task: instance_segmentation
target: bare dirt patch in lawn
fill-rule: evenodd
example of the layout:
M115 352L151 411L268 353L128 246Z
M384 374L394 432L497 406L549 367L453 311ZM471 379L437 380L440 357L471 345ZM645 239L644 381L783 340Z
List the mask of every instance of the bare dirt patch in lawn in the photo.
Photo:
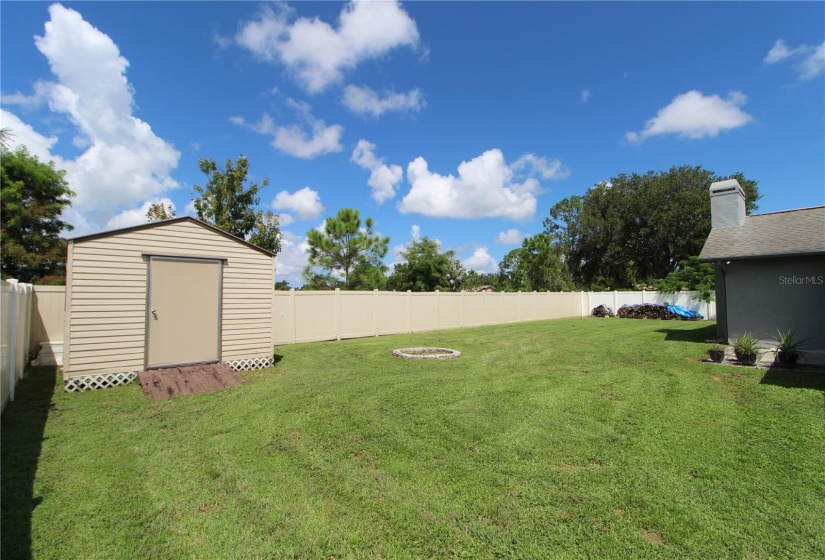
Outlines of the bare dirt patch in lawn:
M243 377L234 372L225 362L216 364L201 364L190 366L167 368L139 372L138 377L146 397L151 400L158 400L165 399L170 397L209 392L232 387L246 383Z

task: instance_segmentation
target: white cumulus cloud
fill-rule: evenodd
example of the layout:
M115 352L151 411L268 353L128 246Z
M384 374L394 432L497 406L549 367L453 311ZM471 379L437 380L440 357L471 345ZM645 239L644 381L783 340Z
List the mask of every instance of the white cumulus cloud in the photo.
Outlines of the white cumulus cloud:
M385 91L380 94L365 86L348 85L344 88L343 97L343 105L354 113L370 115L376 117L386 112L394 111L398 112L409 111L420 112L426 105L421 90L417 88L405 93L397 93L393 91Z
M147 223L147 214L150 208L153 204L160 203L167 209L170 205L175 209L175 205L169 198L163 197L146 201L139 207L123 211L109 219L106 223L106 229L116 229L129 227Z
M276 130L273 146L283 152L304 159L311 159L327 153L339 152L343 150L340 140L343 129L340 125L327 126L321 121L316 121L311 124L311 135L298 126L280 127Z
M516 180L517 174L538 175L549 178L557 178L561 176L559 171L552 171L553 165L544 166L545 160L532 155L524 156L512 166L508 165L500 149L492 149L471 160L462 162L458 167L458 176L440 174L430 171L427 161L422 157L418 157L407 166L407 178L412 188L397 206L402 213L416 213L436 217L467 218L502 217L520 221L526 220L534 215L536 208L536 196L540 191L540 184L534 176L527 176L521 183Z
M563 179L570 175L570 170L563 166L559 160L549 160L546 158L537 156L534 154L525 154L512 164L511 168L515 171L525 173L529 175L534 174L539 176L543 179L551 180L556 179Z
M17 105L28 108L33 107L38 107L47 101L49 86L48 82L38 80L34 85L34 93L31 95L26 95L20 92L16 92L12 94L4 94L0 95L0 102L4 105Z
M639 143L652 136L674 134L679 136L697 139L717 136L720 132L741 127L752 122L753 117L739 109L748 99L742 92L731 91L726 99L716 95L705 95L698 91L693 90L677 96L669 105L659 110L656 116L648 120L642 132L626 132L626 137L630 142Z
M282 227L287 227L296 222L295 217L290 214L282 212L278 212L279 226Z
M8 141L9 146L12 150L18 146L25 146L30 154L38 157L41 162L45 162L54 161L56 165L59 169L64 169L63 159L51 154L52 147L59 141L57 136L45 137L34 130L34 128L24 122L14 114L9 112L4 109L0 109L0 123L2 127L10 129L10 137Z
M345 5L340 14L336 28L316 17L310 18L301 17L294 21L292 11L283 4L264 8L256 19L244 23L235 37L236 42L264 61L280 63L296 75L300 84L309 92L316 93L341 80L345 71L351 70L364 60L377 58L398 47L418 45L419 36L416 23L397 1L378 1L356 0Z
M303 278L302 273L304 269L308 264L307 254L308 248L305 237L301 237L287 231L282 231L281 250L276 259L276 268L275 277L276 281L287 280L292 287L299 287L303 285Z
M793 51L786 45L782 39L778 39L763 60L764 64L774 64L780 61L784 60L792 55Z
M400 166L393 164L388 166L379 158L375 154L376 145L362 139L357 144L350 159L363 169L370 171L368 183L372 190L373 199L380 204L396 195L396 186L403 180L403 171Z
M526 236L523 233L516 229L508 229L507 231L503 231L499 233L498 238L498 242L503 245L520 245Z
M277 126L274 121L268 114L264 114L257 122L249 123L241 116L233 116L229 119L233 124L245 127L259 134L272 136L272 146L283 153L304 159L311 159L325 154L339 152L343 150L340 140L343 132L343 127L337 124L328 126L322 120L314 118L304 108L301 112L309 128L309 131L299 125L283 126Z
M189 216L196 217L197 215L196 209L194 204L194 200L191 200L185 205L183 214Z
M4 121L12 125L18 141L27 143L31 151L45 160L55 160L66 173L66 179L76 194L70 214L81 228L94 230L123 208L154 198L179 185L169 174L177 167L180 154L172 145L155 135L149 125L133 115L133 90L126 76L128 63L110 37L85 21L77 11L55 4L49 7L50 19L45 25L45 35L35 37L35 44L48 61L57 82L37 82L32 99L45 98L52 112L66 115L74 127L72 144L86 150L75 159L65 160L43 153L52 149L57 141L57 137L44 137L18 119L6 121L8 113L4 112ZM11 101L25 102L22 97Z
M411 226L411 239L417 242L420 238L420 226L414 224L414 225Z
M499 271L498 262L489 254L486 247L480 247L475 249L474 253L469 257L463 260L462 264L466 269L475 271L479 273L491 273Z
M819 45L801 45L795 48L791 48L786 45L782 39L778 39L763 60L765 64L771 65L791 59L795 60L794 68L798 75L799 81L806 81L812 79L825 72L825 42Z
M320 200L320 196L318 192L313 190L308 187L298 190L291 194L286 189L277 194L272 204L273 208L280 210L287 210L296 213L301 220L310 220L318 217L323 212L324 208Z

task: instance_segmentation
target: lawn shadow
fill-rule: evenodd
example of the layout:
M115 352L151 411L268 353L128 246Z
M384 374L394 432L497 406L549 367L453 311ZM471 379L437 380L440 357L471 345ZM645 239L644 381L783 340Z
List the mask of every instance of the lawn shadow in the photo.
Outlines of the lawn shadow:
M56 367L29 368L27 376L20 381L16 389L16 400L8 404L2 415L2 440L0 444L0 460L2 505L0 509L0 556L4 559L32 559L31 543L31 526L33 511L44 499L34 495L34 486L47 418L54 405L52 398L54 394L58 372Z
M273 354L272 366L274 367L276 365L285 357L283 355L275 354Z
M656 332L665 333L665 341L693 342L700 343L705 343L709 340L714 340L716 337L716 325L712 321L710 324L697 328L689 330L664 328L656 330Z
M778 386L791 389L812 389L825 392L825 371L821 370L801 369L789 369L782 367L769 367L759 383L764 384Z

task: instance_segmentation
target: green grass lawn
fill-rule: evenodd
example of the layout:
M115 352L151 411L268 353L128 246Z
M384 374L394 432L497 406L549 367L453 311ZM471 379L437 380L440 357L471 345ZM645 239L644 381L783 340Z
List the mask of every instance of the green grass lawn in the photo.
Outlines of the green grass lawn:
M2 558L701 558L825 558L825 373L779 372L702 363L713 323L608 319L576 319L279 347L276 367L244 374L249 383L233 390L156 402L146 401L138 385L67 395L54 369L37 368L18 386L18 397L2 417ZM391 357L393 348L436 345L462 351L460 360L414 361Z

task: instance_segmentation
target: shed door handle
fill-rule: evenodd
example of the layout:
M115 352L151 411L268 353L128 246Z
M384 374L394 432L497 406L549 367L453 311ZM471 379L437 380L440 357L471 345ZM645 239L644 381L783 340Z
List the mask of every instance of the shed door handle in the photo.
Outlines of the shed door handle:
M152 309L151 312L154 316L156 320L157 318L157 314L156 310Z

